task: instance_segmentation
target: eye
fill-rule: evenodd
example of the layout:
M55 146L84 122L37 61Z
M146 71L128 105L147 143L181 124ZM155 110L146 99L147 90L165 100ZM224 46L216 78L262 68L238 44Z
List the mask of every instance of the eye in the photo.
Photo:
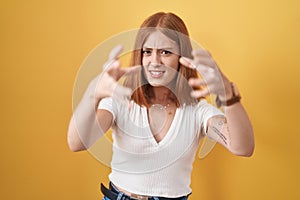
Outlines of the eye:
M172 52L167 50L161 50L161 55L168 55L172 54Z
M143 51L142 49L142 53L144 56L148 56L151 55L152 51L148 49L144 49Z

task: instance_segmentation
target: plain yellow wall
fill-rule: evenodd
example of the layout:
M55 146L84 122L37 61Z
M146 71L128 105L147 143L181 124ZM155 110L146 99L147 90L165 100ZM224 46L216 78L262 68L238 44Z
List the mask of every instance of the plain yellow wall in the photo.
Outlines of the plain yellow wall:
M218 144L209 156L202 160L196 159L192 179L193 194L191 200L203 199L207 200L300 199L299 186L299 139L300 65L300 0L267 0L235 1L211 0L199 1L185 0L161 1L157 0L147 1L95 1L52 1L15 1L11 0L0 2L1 38L0 80L1 92L0 128L1 132L0 199L37 199L80 200L84 199L95 200L101 198L98 188L100 182L107 183L108 168L101 164L87 152L71 153L68 149L66 141L67 125L72 112L72 91L77 72L86 56L95 46L111 36L120 32L138 27L147 16L158 11L171 11L181 16L189 28L191 36L211 52L225 73L238 85L243 97L243 102L252 120L256 137L256 148L253 157L249 158L234 157Z

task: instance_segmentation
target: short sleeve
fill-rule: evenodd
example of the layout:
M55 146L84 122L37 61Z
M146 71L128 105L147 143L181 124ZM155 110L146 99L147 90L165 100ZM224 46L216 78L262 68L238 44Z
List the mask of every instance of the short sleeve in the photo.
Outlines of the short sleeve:
M104 98L100 101L98 105L98 109L101 109L109 111L113 116L113 121L115 121L117 114L117 106L116 101L115 103L111 97L107 97L105 98Z
M207 125L208 120L213 117L216 116L225 116L223 112L214 106L210 104L205 100L201 100L198 104L198 114L199 116L202 121L201 125L202 131L203 134L206 135Z

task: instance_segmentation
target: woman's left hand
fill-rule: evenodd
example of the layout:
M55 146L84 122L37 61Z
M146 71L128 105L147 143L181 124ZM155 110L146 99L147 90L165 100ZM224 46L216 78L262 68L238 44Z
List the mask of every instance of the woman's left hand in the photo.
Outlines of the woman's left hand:
M180 60L181 64L190 68L195 69L200 73L201 77L199 78L190 78L188 81L191 87L201 88L202 89L194 90L190 95L195 98L205 97L212 93L219 96L221 100L228 98L232 93L231 89L230 82L227 78L221 71L209 52L203 49L199 49L192 52L193 60L189 58L185 57L181 57Z

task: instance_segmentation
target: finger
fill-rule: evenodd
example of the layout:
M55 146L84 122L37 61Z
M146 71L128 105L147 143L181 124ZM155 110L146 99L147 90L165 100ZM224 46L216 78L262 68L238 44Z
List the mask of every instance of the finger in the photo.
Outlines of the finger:
M122 45L118 45L112 49L109 55L109 60L112 60L117 59L117 58L121 53L123 50L123 49Z
M195 69L196 67L196 65L194 65L193 60L189 58L185 57L181 57L179 61L182 65L188 67L192 69Z
M210 67L216 67L216 64L214 60L210 57L194 57L194 62L198 64L202 64L207 66Z
M196 87L205 86L206 84L205 80L198 78L190 78L188 82L191 87Z
M115 60L110 64L109 69L110 69L114 70L120 67L121 66L121 62L119 60Z
M197 79L191 80L190 78L189 82L188 82L191 87L205 87L212 88L214 87L213 83L216 81L213 79Z
M211 67L204 64L197 64L196 66L196 70L202 75L210 74L214 73L214 68Z
M104 64L103 69L105 71L111 69L113 67L117 67L115 66L119 60L114 60L116 59L112 60L109 60Z
M179 61L180 61L181 64L192 69L196 69L200 74L206 73L207 71L211 71L212 69L212 68L206 65L202 64L196 64L194 60L191 59L186 57L181 57Z
M139 73L141 73L141 70L142 66L141 65L137 65L137 66L122 68L120 68L116 70L114 70L115 72L115 80L117 80L117 81L123 76L128 76L133 75Z
M112 64L116 61L118 57L121 53L123 50L123 49L122 45L117 45L119 46L114 47L111 51L109 55L109 58L105 63L103 67L104 70L106 70L111 67Z
M126 76L133 75L141 72L142 68L142 66L140 65L136 65L138 66L134 66L123 68L120 69L121 73L121 76L125 75Z
M118 68L120 68L121 64L119 60L116 60L114 61L109 65L107 69L107 73L111 76L116 80L118 80L119 75L119 71Z
M192 51L193 58L194 57L198 57L203 56L207 57L207 56L211 57L211 55L207 50L203 49L196 49Z
M207 89L204 89L200 90L195 90L191 92L191 95L194 99L195 98L205 97L209 95L209 90Z

